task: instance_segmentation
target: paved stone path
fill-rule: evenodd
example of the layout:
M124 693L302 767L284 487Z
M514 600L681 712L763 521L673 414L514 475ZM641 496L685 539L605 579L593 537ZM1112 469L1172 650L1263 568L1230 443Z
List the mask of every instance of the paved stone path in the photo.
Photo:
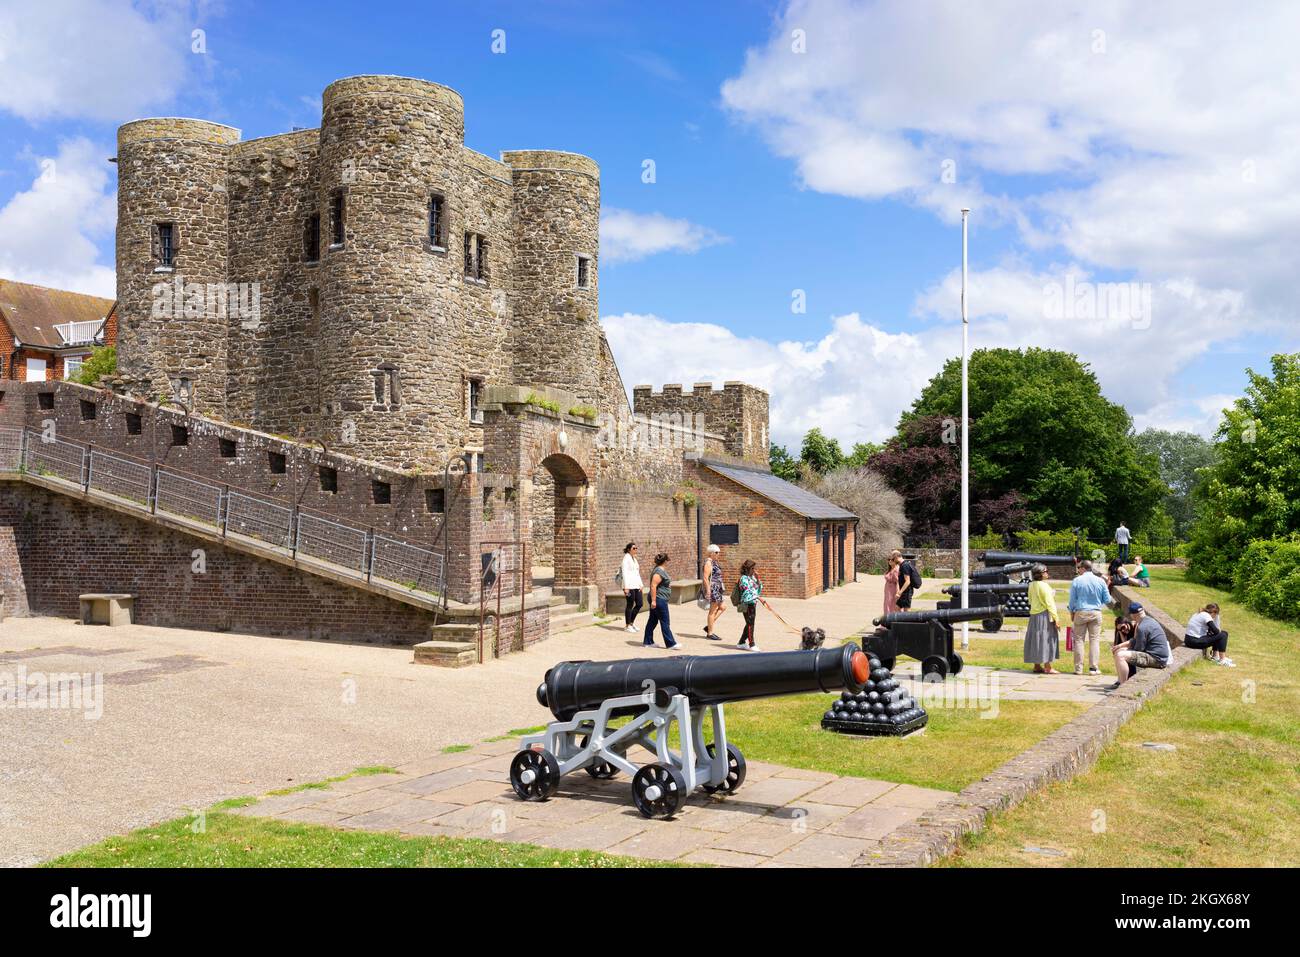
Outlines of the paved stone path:
M954 796L951 792L748 761L746 782L734 796L719 799L696 791L671 820L645 820L632 805L628 777L597 781L581 771L563 778L558 792L545 802L518 801L508 782L508 764L519 747L512 738L411 763L396 769L402 773L349 778L324 790L309 790L264 799L235 813L293 821L419 836L475 837L574 850L583 849L644 858L740 867L843 867L878 847L889 834ZM654 760L649 753L635 748L628 757L638 764Z

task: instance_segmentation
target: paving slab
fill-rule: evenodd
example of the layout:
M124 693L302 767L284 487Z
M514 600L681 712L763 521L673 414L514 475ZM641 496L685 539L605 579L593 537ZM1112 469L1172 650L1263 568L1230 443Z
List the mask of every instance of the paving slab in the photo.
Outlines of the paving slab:
M899 806L887 806L871 804L855 810L829 825L826 829L830 834L861 839L880 840L896 829L915 820L921 816L925 809Z
M818 832L807 836L792 847L775 856L771 863L778 865L797 865L819 867L850 867L877 842Z
M625 854L631 856L651 859L672 860L701 849L710 844L717 835L713 832L697 829L679 821L670 827L651 827L607 849L610 854Z
M346 818L340 823L341 827L377 830L397 829L407 824L428 820L457 809L457 805L414 797L403 800L391 805Z
M840 805L856 808L873 801L896 787L895 783L863 778L843 777L827 783L803 796L803 799L809 802L833 805Z

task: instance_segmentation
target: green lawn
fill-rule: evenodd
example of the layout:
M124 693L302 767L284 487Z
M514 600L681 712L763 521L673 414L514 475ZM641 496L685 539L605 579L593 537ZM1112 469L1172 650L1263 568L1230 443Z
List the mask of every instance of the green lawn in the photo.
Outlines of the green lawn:
M1224 626L1231 634L1230 654L1240 666L1232 670L1199 660L1182 671L1124 727L1091 770L1068 782L1052 786L1011 811L993 818L984 832L967 838L944 866L1297 866L1300 862L1300 679L1297 675L1298 628L1257 615L1233 601L1228 593L1187 582L1181 569L1152 568L1154 587L1143 596L1181 622L1211 599L1222 605ZM1173 752L1143 748L1144 741L1175 744ZM1048 856L1023 850L1027 846L1059 850L1063 856Z
M820 729L819 721L836 696L817 694L747 701L726 707L727 737L750 759L794 767L912 784L955 792L976 781L1082 712L1087 705L1071 702L999 701L997 717L983 718L977 709L930 708L926 732L901 738L870 737L832 733Z
M959 652L967 664L1028 672L1032 672L1034 666L1023 662L1023 638L1009 639L996 639L972 633L970 648ZM1103 674L1114 675L1110 623L1106 621L1106 627L1099 650L1100 667ZM1061 655L1052 663L1055 670L1073 674L1073 653L1065 650L1065 642L1063 632L1060 643ZM1016 619L1024 624L1028 619ZM1086 670L1087 662L1085 651L1084 664Z
M585 851L556 851L532 845L469 839L400 837L395 834L340 830L329 827L242 816L215 809L207 813L202 831L194 833L192 818L180 818L113 838L47 862L48 867L525 867L599 868L659 866L654 862Z

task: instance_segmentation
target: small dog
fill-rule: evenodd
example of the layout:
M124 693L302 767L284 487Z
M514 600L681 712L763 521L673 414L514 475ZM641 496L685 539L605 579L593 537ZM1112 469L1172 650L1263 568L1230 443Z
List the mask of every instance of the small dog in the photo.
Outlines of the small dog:
M803 627L802 633L800 650L813 650L822 647L826 639L825 631L820 628L814 629L807 627Z

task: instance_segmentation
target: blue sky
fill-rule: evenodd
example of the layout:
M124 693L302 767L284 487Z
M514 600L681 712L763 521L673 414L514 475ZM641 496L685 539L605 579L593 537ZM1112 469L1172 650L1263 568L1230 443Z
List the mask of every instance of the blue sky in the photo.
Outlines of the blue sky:
M883 438L929 376L958 349L959 206L971 205L972 339L976 345L1043 345L1078 352L1142 426L1212 430L1219 408L1244 387L1246 365L1264 369L1272 351L1300 349L1293 317L1297 151L1297 67L1282 38L1296 35L1295 15L1282 3L1227 16L1212 5L1113 2L1100 15L1081 5L862 3L840 0L645 4L628 2L324 3L131 3L126 0L57 0L39 5L0 1L0 276L112 294L115 126L141 115L195 115L240 127L246 139L319 123L319 92L335 78L360 73L397 73L445 82L465 96L467 145L490 155L513 148L560 148L593 156L602 168L601 314L627 384L748 379L773 391L773 436L790 443L815 424L848 443ZM1124 306L1085 286L1075 309L1054 313L1048 289L1086 281L1137 284ZM505 53L493 53L493 30L504 30ZM644 161L654 161L655 182L643 182ZM203 29L203 52L193 52L193 29Z

